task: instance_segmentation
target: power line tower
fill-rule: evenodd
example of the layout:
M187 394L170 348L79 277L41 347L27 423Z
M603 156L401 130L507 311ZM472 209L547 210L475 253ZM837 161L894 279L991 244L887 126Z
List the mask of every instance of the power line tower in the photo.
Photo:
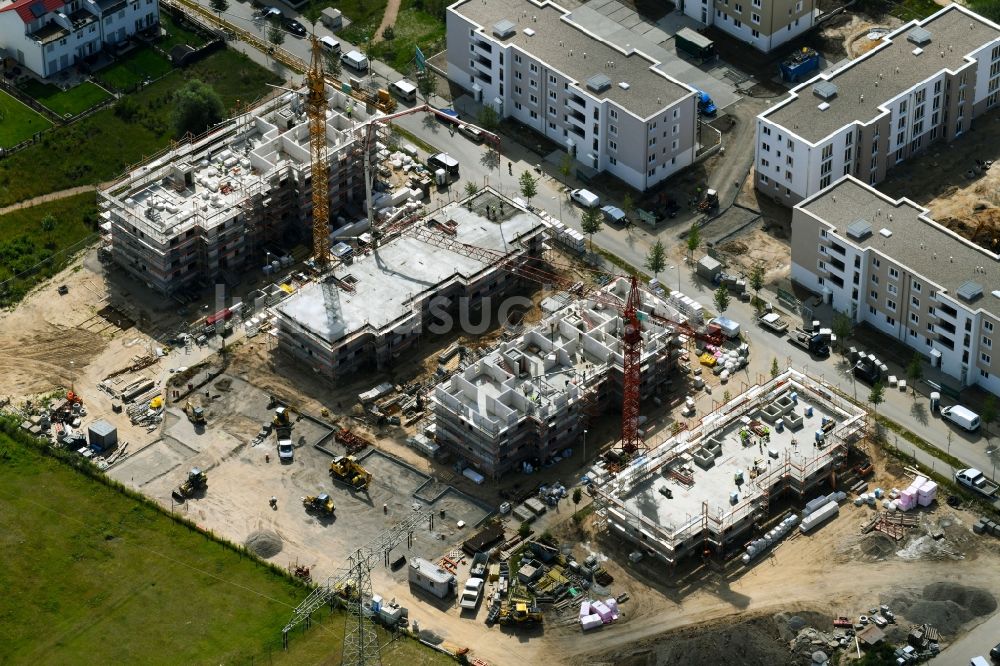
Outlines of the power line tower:
M313 257L318 268L323 268L329 263L330 251L329 228L329 172L326 130L326 115L328 104L325 91L323 56L320 44L316 36L311 34L311 61L306 75L307 87L306 109L309 122L313 216Z
M312 613L324 605L331 604L338 595L345 598L349 616L345 625L342 664L346 666L368 666L381 664L380 649L375 625L365 609L365 603L370 601L372 595L371 570L380 558L387 567L392 548L406 539L408 548L412 546L413 533L418 526L426 520L429 529L433 529L433 513L422 509L414 512L401 522L383 531L369 543L353 552L348 558L346 566L313 591L295 610L292 617L283 629L283 642L287 649L288 632L302 622L310 624Z

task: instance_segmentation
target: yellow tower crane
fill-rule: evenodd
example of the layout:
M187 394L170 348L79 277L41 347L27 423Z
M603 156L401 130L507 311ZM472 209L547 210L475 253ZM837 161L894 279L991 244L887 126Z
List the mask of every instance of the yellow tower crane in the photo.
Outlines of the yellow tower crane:
M309 125L313 214L313 258L318 269L328 265L330 256L329 224L329 170L327 150L326 123L327 101L325 86L322 49L316 35L311 34L311 60L306 74L307 90L306 107Z

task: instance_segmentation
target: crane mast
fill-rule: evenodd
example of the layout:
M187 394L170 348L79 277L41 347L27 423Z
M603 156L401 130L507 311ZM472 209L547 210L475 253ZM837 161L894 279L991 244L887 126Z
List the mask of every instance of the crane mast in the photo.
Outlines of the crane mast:
M328 103L325 90L322 49L314 33L311 37L311 61L306 75L307 85L307 95L306 106L309 126L313 215L313 258L318 268L322 268L328 265L330 256L329 221L329 168L327 156L326 117Z

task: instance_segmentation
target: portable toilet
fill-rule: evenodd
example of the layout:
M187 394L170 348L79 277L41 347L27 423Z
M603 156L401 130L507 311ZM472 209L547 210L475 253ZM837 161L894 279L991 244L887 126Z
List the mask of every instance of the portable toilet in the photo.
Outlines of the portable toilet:
M934 392L930 393L930 408L932 413L938 412L940 408L940 392Z

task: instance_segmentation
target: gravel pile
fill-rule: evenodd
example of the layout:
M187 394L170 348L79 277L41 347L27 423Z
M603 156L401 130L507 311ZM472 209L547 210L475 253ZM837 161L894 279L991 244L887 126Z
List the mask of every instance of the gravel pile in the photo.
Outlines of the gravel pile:
M281 537L271 530L262 530L251 533L247 538L244 544L248 550L258 556L265 559L273 557L282 551L283 543Z
M651 654L647 655L644 661L650 666L664 664L683 664L687 666L718 666L722 664L739 664L743 666L782 666L796 663L796 657L792 655L787 646L779 637L771 618L759 618L753 620L711 627L695 627L684 629L664 635L656 643Z
M997 601L990 593L982 589L951 582L940 582L927 585L919 596L903 595L893 601L892 606L897 613L901 614L909 621L916 624L927 623L938 629L944 635L954 635L971 620L991 614L997 609Z

